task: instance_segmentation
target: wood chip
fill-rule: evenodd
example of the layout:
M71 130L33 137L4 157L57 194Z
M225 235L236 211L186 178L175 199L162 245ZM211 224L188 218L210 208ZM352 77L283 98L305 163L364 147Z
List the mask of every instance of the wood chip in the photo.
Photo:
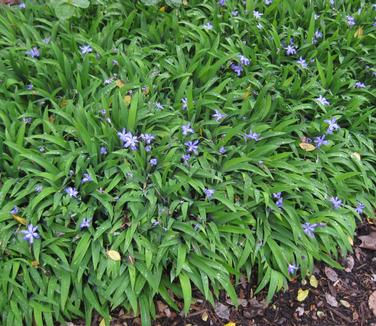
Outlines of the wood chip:
M369 308L370 308L374 315L375 317L376 315L376 289L370 296L368 302Z
M353 256L348 256L346 259L346 266L345 271L349 273L351 272L354 266L354 260Z
M372 250L376 250L376 232L371 232L369 235L361 236L357 237L363 242L359 245L359 247Z
M330 306L334 307L338 307L338 303L335 297L328 293L326 293L325 296L327 302Z

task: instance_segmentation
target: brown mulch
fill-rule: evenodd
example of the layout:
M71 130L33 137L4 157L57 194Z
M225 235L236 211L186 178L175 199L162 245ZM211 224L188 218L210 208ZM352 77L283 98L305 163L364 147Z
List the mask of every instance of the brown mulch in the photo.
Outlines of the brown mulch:
M214 309L205 301L198 299L192 306L191 312L185 317L171 310L161 301L157 302L158 317L153 326L203 326L207 325L214 326L223 326L230 322L229 326L267 326L280 325L287 326L291 325L298 326L336 326L340 325L369 326L376 326L376 250L361 248L363 242L358 238L376 231L376 225L366 221L358 226L353 254L340 261L345 270L334 270L320 263L315 267L314 274L318 282L316 289L308 280L290 282L288 290L277 294L270 305L265 302L265 292L253 297L254 286L248 284L238 285L238 296L241 304L237 310L226 297L222 296ZM124 315L112 319L111 325L136 326L141 326L140 319ZM300 288L304 290L309 289L309 293L306 299L301 302L297 301L297 293Z

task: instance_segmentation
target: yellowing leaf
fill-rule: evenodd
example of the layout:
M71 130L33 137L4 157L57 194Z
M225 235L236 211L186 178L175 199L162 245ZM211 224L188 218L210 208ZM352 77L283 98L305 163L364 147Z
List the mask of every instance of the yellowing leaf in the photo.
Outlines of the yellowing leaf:
M103 318L99 324L99 326L106 326L106 324L104 319Z
M348 236L348 240L351 245L352 247L353 245L353 241L352 237Z
M354 34L354 37L358 38L362 38L364 33L363 28L361 27L359 27Z
M353 159L357 159L357 160L361 161L361 157L359 153L355 152L354 151L351 155L351 156Z
M125 86L125 83L121 80L116 80L116 82L115 83L118 88L121 88Z
M208 317L208 313L205 311L202 315L201 317L203 321L207 321L209 316Z
M304 150L308 152L311 151L315 150L316 148L315 146L309 143L305 143L303 142L298 145Z
M230 322L224 325L225 326L235 326L237 325L233 322Z
M124 101L126 105L129 105L131 102L132 97L130 95L126 95L125 97L124 95Z
M318 286L318 282L317 278L313 275L312 274L310 278L309 282L310 280L310 285L315 288L319 287Z
M39 262L35 260L31 262L32 267L36 268L37 267L39 266Z
M21 217L17 215L12 214L13 218L19 223L25 225L27 225L27 223L26 219Z
M163 13L164 13L166 9L166 8L167 7L163 6L158 10Z
M308 288L307 290L304 290L300 288L298 291L297 300L300 302L304 301L307 297L309 293L309 292Z
M113 260L115 261L119 261L121 260L121 256L120 256L119 252L118 252L114 250L108 250L107 253L108 257Z

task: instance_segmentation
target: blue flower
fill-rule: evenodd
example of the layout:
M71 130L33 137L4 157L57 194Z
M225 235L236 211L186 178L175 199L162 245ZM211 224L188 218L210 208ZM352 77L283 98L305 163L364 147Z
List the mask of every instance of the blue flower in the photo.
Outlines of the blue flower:
M17 6L21 9L25 9L26 8L26 4L23 2L22 2Z
M225 4L226 0L219 0L219 5L221 6L225 6Z
M152 158L152 160L151 158L149 162L151 166L156 166L158 162L159 161L155 158Z
M250 64L250 60L245 56L243 55L239 55L239 58L241 65L246 65L246 66Z
M331 196L330 201L332 204L334 209L336 209L340 208L342 204L342 200L341 200L337 197L332 197Z
M214 189L205 188L204 191L204 193L206 197L206 199L209 199L214 195L215 191Z
M81 54L85 55L86 54L90 53L94 50L88 45L82 45L81 47L80 45L80 50Z
M323 145L327 145L329 142L326 140L325 139L326 135L322 135L322 136L315 137L314 139L314 143L315 143L317 148L319 148Z
M187 98L183 98L181 99L182 105L182 110L186 110L188 107L188 100Z
M345 17L347 18L347 24L351 27L355 25L356 23L354 17L350 16Z
M297 53L296 46L292 44L288 45L285 49L286 49L286 53L288 56L293 55Z
M230 66L233 71L239 76L241 76L243 70L243 66L241 65L235 64L231 64L231 66Z
M89 228L91 224L91 218L84 218L80 224L80 228L82 229L85 228Z
M219 153L222 154L226 153L226 151L225 147L222 146L219 150Z
M38 185L35 187L35 191L38 193L40 193L43 189L42 185Z
M27 55L33 58L38 58L40 57L40 53L37 47L33 47L33 48L25 52Z
M35 227L31 224L29 224L27 228L27 230L22 230L21 233L23 233L25 235L23 239L29 242L29 244L33 244L34 240L35 239L39 239L40 237L38 233L37 232L38 226L35 226Z
M198 150L198 145L199 141L197 140L193 140L195 141L189 141L185 143L186 148L187 147L186 151L189 153L194 153L196 156L198 153L197 148Z
M264 0L265 5L269 5L272 4L272 0Z
M315 238L314 232L315 230L318 226L318 224L312 224L308 222L307 222L303 224L302 223L302 227L305 234L311 238Z
M107 148L103 146L101 147L100 148L100 154L102 155L106 155L108 152Z
M71 197L77 198L78 194L78 191L73 187L67 187L65 190L66 193Z
M297 266L293 264L289 264L288 267L288 273L290 274L294 274L298 269L298 267Z
M14 206L12 210L9 212L14 215L18 213L19 212L19 208L16 206Z
M247 134L245 134L245 138L251 140L259 141L260 139L260 134L259 134L255 132L253 132L250 130L251 131Z
M300 57L298 61L297 59L297 63L301 66L302 69L307 69L308 67L308 66L305 59L301 57Z
M182 156L183 162L186 164L188 164L188 162L191 157L191 155L187 154L186 154Z
M254 9L253 14L256 19L261 19L261 18L263 14L256 10L255 11Z
M359 202L358 203L358 204L355 209L356 211L359 215L362 214L365 207L365 205L363 203Z
M366 86L363 82L359 82L359 81L355 83L355 87L358 88L365 88Z
M330 120L325 120L323 121L329 125L327 130L327 134L332 134L333 132L334 131L340 129L339 125L336 123L337 119L335 117Z
M215 113L211 116L218 122L219 122L226 117L226 115L221 113L217 110L215 110Z
M84 173L83 177L81 181L82 184L93 181L93 180L89 174L88 173Z
M140 137L145 143L145 144L150 145L151 143L155 138L155 136L151 134L141 134Z
M155 106L157 110L163 110L163 106L160 102L156 102Z
M190 133L194 133L194 131L191 127L191 124L189 123L186 125L182 125L182 133L185 137L186 136Z
M212 30L213 28L213 26L211 22L208 22L202 26L204 29L208 30Z

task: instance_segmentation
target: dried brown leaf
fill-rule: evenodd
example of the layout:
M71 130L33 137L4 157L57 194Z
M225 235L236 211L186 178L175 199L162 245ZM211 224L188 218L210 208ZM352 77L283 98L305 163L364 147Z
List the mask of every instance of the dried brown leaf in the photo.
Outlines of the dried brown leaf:
M221 303L216 303L214 307L215 312L218 317L224 319L229 320L230 314L230 312L229 307Z
M370 296L368 302L369 308L370 308L374 315L375 317L376 315L376 289Z
M328 267L325 267L324 271L326 276L327 276L327 278L333 282L336 282L338 280L338 276L336 272L332 269Z
M326 293L325 296L327 302L330 306L334 307L338 307L338 303L335 297L328 293Z
M354 266L354 260L353 256L348 256L346 259L346 266L345 271L349 273L351 272Z
M369 235L361 236L357 237L363 242L359 245L359 247L372 250L376 250L376 232L371 232Z

